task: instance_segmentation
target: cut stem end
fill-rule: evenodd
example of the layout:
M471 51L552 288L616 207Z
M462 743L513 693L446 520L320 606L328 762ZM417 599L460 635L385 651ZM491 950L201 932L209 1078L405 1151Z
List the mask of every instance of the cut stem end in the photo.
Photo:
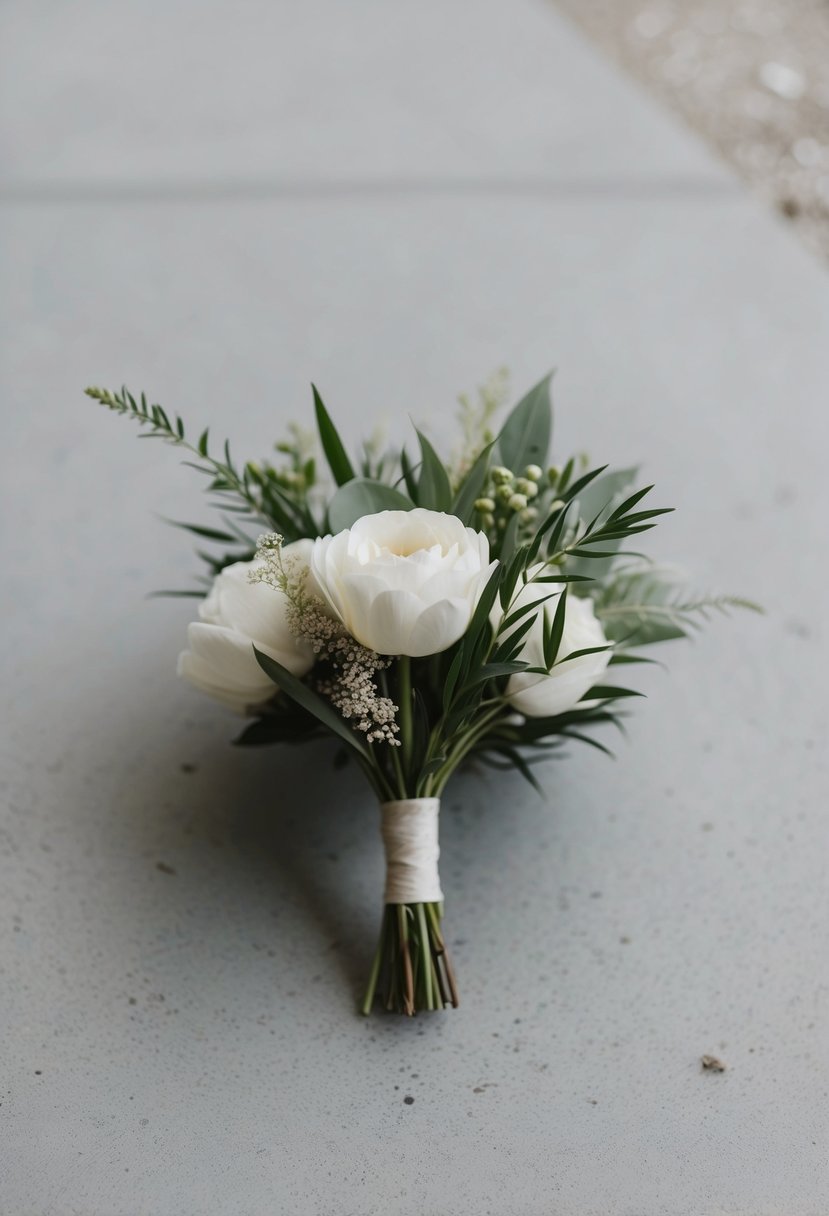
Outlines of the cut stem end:
M458 1006L459 1002L454 973L449 959L441 929L442 912L440 903L418 903L414 904L389 904L385 906L377 950L375 954L361 1011L365 1015L369 1015L376 1001L386 1010L411 1016L416 1013Z

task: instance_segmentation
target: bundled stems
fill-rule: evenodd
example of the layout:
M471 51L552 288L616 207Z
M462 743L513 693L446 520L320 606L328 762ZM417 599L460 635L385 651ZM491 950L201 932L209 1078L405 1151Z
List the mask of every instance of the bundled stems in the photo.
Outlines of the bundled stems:
M386 904L377 950L375 954L361 1011L365 1015L369 1014L376 1001L386 1010L411 1016L419 1011L434 1011L450 1006L457 1007L459 1002L455 979L441 930L442 907L439 903Z
M377 1000L384 1009L411 1016L420 1011L434 1011L459 1004L455 979L441 929L442 904L438 902L411 902L385 904L379 940L361 1010L367 1016ZM401 746L391 748L394 779L401 800L416 796L417 776L413 771L413 695L411 661L406 655L397 659L397 695Z

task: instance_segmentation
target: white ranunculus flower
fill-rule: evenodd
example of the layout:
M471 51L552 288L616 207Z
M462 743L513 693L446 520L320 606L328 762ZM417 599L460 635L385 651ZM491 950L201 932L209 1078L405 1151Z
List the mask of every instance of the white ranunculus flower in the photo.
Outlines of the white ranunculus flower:
M362 517L350 529L315 540L310 568L328 604L350 634L368 648L384 655L428 656L446 650L464 634L485 585L496 563L490 563L487 536L466 527L456 516L419 508L408 511L386 511Z
M550 717L565 713L574 708L591 686L596 684L606 669L612 652L607 650L555 664L549 675L514 674L508 681L506 695L514 708L528 717ZM560 660L570 653L607 644L607 639L594 611L592 600L568 593L563 634L558 653ZM543 623L544 609L554 614L561 591L539 607L539 613L525 638L521 652L517 657L533 666L544 666L543 645ZM510 611L544 599L555 588L554 584L536 582L527 584L513 601ZM492 617L494 628L500 623L501 611L497 606ZM528 571L531 578L542 570L538 564Z
M218 574L209 593L199 608L200 620L189 624L187 631L188 648L179 655L178 673L198 688L242 714L252 711L272 698L277 689L258 664L252 646L279 662L295 675L302 676L312 667L314 657L311 645L296 638L289 628L286 617L287 603L283 594L270 585L250 582L247 574L258 562L238 562L227 567ZM285 558L295 557L307 565L312 549L311 540L302 540L283 547Z

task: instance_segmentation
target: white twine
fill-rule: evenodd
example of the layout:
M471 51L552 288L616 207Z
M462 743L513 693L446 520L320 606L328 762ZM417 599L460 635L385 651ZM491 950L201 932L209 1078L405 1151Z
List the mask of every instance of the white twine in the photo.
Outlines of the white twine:
M443 902L438 870L439 847L438 838L439 798L419 798L381 803L381 833L384 844L387 864L385 898L387 904Z

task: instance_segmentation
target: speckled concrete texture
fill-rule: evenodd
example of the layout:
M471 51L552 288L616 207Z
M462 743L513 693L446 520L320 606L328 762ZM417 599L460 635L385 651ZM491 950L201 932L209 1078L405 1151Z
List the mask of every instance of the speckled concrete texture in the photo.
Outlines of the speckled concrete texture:
M822 269L685 134L611 69L545 3L353 4L81 3L71 7L6 4L2 9L5 175L2 192L2 690L0 1210L18 1216L181 1216L185 1213L314 1216L822 1216L827 1210L827 780L824 729L828 282ZM356 775L332 773L327 754L232 750L235 719L174 679L189 603L146 600L148 589L181 584L195 568L187 538L157 519L199 517L196 475L82 398L84 384L128 381L256 456L308 402L312 377L352 438L384 412L401 434L408 412L445 435L452 396L506 361L519 388L557 363L557 451L583 447L616 464L638 459L677 513L654 534L656 552L693 567L699 584L760 598L769 615L715 621L696 645L667 647L615 763L586 750L545 771L546 800L505 776L459 778L443 805L442 837L448 928L464 998L459 1012L408 1021L355 1014L379 919L382 870L376 811ZM702 1073L703 1052L725 1060L724 1074Z

